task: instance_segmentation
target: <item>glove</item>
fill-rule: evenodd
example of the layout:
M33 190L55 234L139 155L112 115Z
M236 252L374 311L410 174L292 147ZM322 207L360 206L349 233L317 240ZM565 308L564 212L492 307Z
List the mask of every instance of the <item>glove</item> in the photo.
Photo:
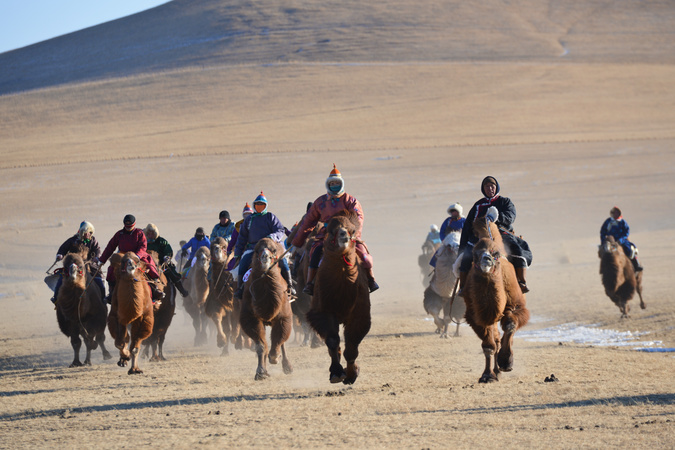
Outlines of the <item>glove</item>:
M59 254L57 254L56 257L56 261L61 261L63 259L63 255Z
M488 208L486 215L486 219L492 222L496 222L498 220L499 216L499 212L496 207L492 206Z
M189 254L188 253L187 249L182 249L181 252L181 256L185 257Z
M94 256L91 261L93 263L99 265L100 263L100 261L98 257Z
M165 256L163 260L166 264L167 263L171 260L171 257L169 256Z

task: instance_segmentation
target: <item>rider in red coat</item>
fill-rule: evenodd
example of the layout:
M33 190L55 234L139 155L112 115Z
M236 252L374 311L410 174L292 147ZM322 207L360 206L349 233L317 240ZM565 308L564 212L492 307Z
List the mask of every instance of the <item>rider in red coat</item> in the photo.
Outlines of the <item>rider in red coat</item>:
M370 292L376 291L379 287L374 278L373 271L373 260L366 247L360 240L364 217L362 208L358 200L345 192L344 181L340 173L335 166L326 181L327 193L316 199L305 215L291 244L298 248L302 247L307 236L319 221L326 225L336 213L346 210L355 212L359 219L359 227L354 238L359 240L356 245L356 251L362 261L362 266L367 272ZM314 277L323 253L323 239L325 235L325 226L317 234L317 239L310 251L310 258L307 283L303 292L313 296Z
M99 259L101 265L105 264L116 250L123 253L130 252L134 252L146 265L148 277L153 280L159 278L159 274L153 260L147 252L147 240L142 230L135 227L135 217L129 214L123 218L124 228L115 233L108 243ZM109 285L109 291L111 296L116 282L112 265L108 270L106 279ZM152 291L153 300L160 299L165 295L157 288L154 283L149 283Z

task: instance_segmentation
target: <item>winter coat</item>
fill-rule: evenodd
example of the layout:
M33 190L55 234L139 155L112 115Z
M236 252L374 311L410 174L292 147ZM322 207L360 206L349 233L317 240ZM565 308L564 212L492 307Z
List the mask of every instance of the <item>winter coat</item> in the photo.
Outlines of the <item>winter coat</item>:
M205 247L210 248L210 241L208 237L204 236L204 238L199 241L196 237L192 237L186 244L182 246L182 250L190 250L189 254L194 257L197 251L201 247Z
M277 217L272 213L267 212L263 213L255 213L246 218L240 226L234 253L235 257L241 257L246 250L252 249L259 240L264 238L269 237L279 243L283 242L285 235L285 228Z
M623 218L615 219L609 217L603 224L600 230L601 245L603 243L607 236L613 236L617 243L618 243L624 247L629 248L631 244L628 238L630 230L629 226Z
M130 252L134 252L146 265L148 269L148 274L150 278L155 279L159 277L158 272L153 260L147 252L147 240L142 230L138 228L134 228L133 230L129 231L122 229L115 233L99 258L101 263L104 265L116 250L123 253ZM108 281L114 280L114 274L111 266L109 268L107 277Z
M75 235L66 240L58 249L57 254L64 256L70 252L75 253L79 251L81 246L85 246L89 249L88 253L85 259L90 260L95 257L98 257L101 253L99 245L95 237L93 235L87 244L80 239L79 234L75 234Z
M221 237L228 241L231 239L232 234L235 229L235 224L230 220L227 225L224 226L220 224L220 222L215 225L210 236L210 240L213 241L217 237Z
M463 226L460 241L460 251L464 250L469 243L472 247L479 239L474 235L473 228L474 219L486 210L491 206L496 207L499 212L499 216L496 223L503 235L506 232L513 233L513 224L516 218L516 208L509 198L497 195L491 199L483 198L475 203L472 207L467 216Z
M457 231L461 231L467 218L461 217L455 221L452 217L448 217L441 226L440 231L440 241L442 242L447 236L450 232Z
M346 193L345 193L338 198L334 198L326 193L316 199L304 217L299 226L300 227L291 244L297 247L301 247L304 243L308 234L312 231L316 224L320 222L327 224L334 215L344 210L354 211L358 217L358 228L355 234L355 238L360 239L362 230L364 217L362 207L357 199ZM317 240L322 241L325 235L325 225L317 234Z
M168 257L170 260L173 256L173 251L171 246L165 238L161 237L157 237L153 242L148 242L147 247L147 252L153 251L157 252L158 256L159 264L162 264L165 258Z

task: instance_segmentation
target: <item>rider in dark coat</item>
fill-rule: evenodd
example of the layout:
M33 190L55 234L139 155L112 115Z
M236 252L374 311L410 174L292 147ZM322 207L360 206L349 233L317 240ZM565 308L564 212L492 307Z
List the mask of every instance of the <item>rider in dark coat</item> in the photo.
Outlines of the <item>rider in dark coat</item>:
M508 255L508 259L514 266L521 290L524 294L529 291L525 278L526 269L532 262L532 254L526 241L513 233L513 224L516 218L516 208L510 199L499 195L500 187L495 177L487 176L482 180L481 189L484 197L476 202L471 208L463 225L459 251L463 256L460 267L460 290L464 284L473 260L473 247L478 240L473 231L473 223L475 218L486 212L488 208L493 206L498 210L499 214L495 222L498 227Z

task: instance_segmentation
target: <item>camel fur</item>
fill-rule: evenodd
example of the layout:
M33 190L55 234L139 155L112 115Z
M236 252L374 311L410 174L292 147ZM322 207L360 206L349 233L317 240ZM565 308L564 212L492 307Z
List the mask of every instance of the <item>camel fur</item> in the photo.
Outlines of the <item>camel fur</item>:
M267 368L267 358L271 364L276 364L281 350L283 371L287 374L292 373L292 366L287 356L284 343L289 339L292 328L292 313L287 292L287 284L281 274L277 258L281 258L284 252L282 246L269 238L263 238L255 245L249 276L245 282L240 319L242 330L253 340L258 358L255 380L262 380L270 377ZM271 348L268 348L265 330L266 325L271 326Z
M629 301L633 298L636 292L639 296L641 309L647 309L642 297L642 271L636 273L632 263L626 255L621 247L615 240L613 236L608 236L599 249L600 263L600 272L606 295L612 300L620 310L622 318L628 318L630 309Z
M122 256L118 253L110 261L115 271L116 283L113 291L111 309L108 319L108 328L111 335L115 340L115 346L120 350L120 359L117 366L124 367L131 358L131 366L127 374L143 374L138 365L139 348L142 342L152 334L154 322L154 314L150 288L145 277L145 265L134 252L127 252Z
M194 346L204 345L207 340L207 317L205 313L205 305L207 297L209 293L209 283L207 278L211 257L209 248L205 247L200 247L195 254L195 264L190 268L184 283L184 286L189 292L188 296L183 298L183 304L186 311L191 317L195 331Z
M160 266L157 252L151 250L149 253L159 270L158 271L160 275L158 285L162 285L165 296L158 308L155 308L153 313L154 319L152 334L143 343L144 347L143 356L148 358L150 347L152 350L152 355L149 359L150 362L166 361L166 359L163 354L163 346L168 329L171 324L175 313L176 301L176 288L173 284L168 282L164 273L164 269Z
M222 356L228 355L228 342L234 342L238 338L241 328L239 324L240 305L237 301L235 306L234 290L237 283L233 276L227 269L227 241L221 237L217 237L211 243L210 249L211 261L211 279L209 283L208 295L205 304L205 314L215 323L217 331L217 346L222 349Z
M307 319L312 327L326 343L331 360L329 371L329 379L331 383L353 384L358 377L359 367L356 361L359 353L358 346L370 330L371 323L369 289L366 271L362 267L355 249L356 242L355 235L358 229L358 221L355 213L344 211L333 216L327 226L327 232L324 238L324 247L323 260L317 271L311 309L307 314ZM341 364L341 354L339 328L340 323L344 325L344 336L345 346L344 357L347 363L346 371Z
M428 314L432 315L436 328L436 332L442 338L448 338L448 327L450 322L456 322L456 328L454 336L459 336L459 329L460 321L464 317L466 308L464 302L456 297L457 279L453 272L453 265L458 258L459 232L453 232L447 235L438 252L435 269L432 275L429 285L424 292L423 306ZM455 301L451 300L455 294Z
M466 284L463 288L463 295L466 305L466 321L482 341L482 346L485 358L485 369L479 381L484 383L498 381L498 373L511 371L513 367L513 334L528 322L529 315L524 294L520 290L513 265L509 261L497 226L486 219L484 214L475 219L473 227L474 232L479 239L473 250L473 264L468 274ZM498 325L500 323L504 334L500 337Z
M69 337L74 353L74 358L69 367L76 367L86 365L91 365L91 351L101 346L104 361L113 358L104 346L107 309L103 301L102 293L98 286L93 283L93 277L89 272L81 255L68 253L63 260L63 282L56 300L56 313L59 327L64 334ZM83 364L80 360L79 353L82 342L80 335L84 339L86 350L86 356Z
M297 297L291 305L293 313L297 319L299 327L302 331L303 338L300 345L303 346L311 345L311 348L317 348L323 345L316 332L312 329L307 320L306 315L311 306L312 296L303 292L307 280L309 267L310 251L316 240L316 233L322 228L323 223L319 222L310 233L307 237L303 246L294 251L302 255L299 260L295 278ZM293 240L297 226L288 238L289 242ZM292 258L294 261L298 258Z

